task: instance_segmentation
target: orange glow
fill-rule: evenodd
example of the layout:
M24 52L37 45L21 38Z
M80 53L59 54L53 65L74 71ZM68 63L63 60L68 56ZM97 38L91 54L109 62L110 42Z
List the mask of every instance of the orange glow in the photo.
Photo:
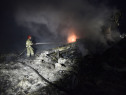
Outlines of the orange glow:
M71 43L76 41L77 37L74 33L71 33L68 37L67 41L69 42L67 43Z

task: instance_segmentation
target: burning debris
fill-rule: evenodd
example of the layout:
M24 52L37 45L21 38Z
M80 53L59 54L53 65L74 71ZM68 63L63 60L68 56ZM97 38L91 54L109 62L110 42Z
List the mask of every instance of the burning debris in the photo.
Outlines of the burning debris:
M62 46L58 47L50 50L44 51L40 54L37 54L35 58L31 59L32 58L27 59L23 58L20 58L14 61L6 62L6 61L1 64L0 65L0 84L1 82L0 93L2 95L11 95L9 94L16 95L46 95L49 93L51 93L51 95L56 95L58 92L58 95L63 95L74 89L78 84L78 81L77 74L79 71L79 61L81 60L81 56L77 50L76 43L72 43ZM51 92L48 91L50 90Z

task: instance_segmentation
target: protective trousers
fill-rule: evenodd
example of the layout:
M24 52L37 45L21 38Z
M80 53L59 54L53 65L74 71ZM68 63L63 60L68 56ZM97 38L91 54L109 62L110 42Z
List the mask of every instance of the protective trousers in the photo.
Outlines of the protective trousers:
M31 56L29 55L34 56L33 48L31 47L27 47L27 57L29 57Z

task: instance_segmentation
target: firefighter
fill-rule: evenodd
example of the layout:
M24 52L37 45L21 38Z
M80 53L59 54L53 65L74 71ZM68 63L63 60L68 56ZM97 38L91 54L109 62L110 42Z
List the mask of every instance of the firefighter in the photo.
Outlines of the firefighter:
M27 57L29 57L31 56L29 55L34 56L34 52L32 47L30 46L33 45L32 41L31 40L31 36L28 36L28 38L26 42L27 53Z

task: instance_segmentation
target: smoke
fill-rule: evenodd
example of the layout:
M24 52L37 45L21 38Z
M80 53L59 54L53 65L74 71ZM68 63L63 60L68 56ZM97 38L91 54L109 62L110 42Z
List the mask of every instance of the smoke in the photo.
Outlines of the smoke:
M49 2L48 0L44 1L36 1L29 0L28 2L24 1L18 2L17 7L15 13L15 19L18 25L23 27L27 29L26 33L27 32L35 38L37 42L57 42L55 43L62 42L66 42L68 36L72 29L76 30L74 31L78 38L84 39L88 39L88 42L85 43L87 43L91 41L91 43L97 44L97 42L103 43L106 47L107 45L106 40L104 36L102 31L102 27L105 25L107 20L111 18L112 13L117 9L111 8L104 2L101 2L97 4L95 3L93 3L87 0L86 1L82 0L57 0L51 1ZM112 32L115 38L119 35L117 32L115 33ZM88 45L86 46L93 47L89 45ZM96 1L98 0L94 0Z

